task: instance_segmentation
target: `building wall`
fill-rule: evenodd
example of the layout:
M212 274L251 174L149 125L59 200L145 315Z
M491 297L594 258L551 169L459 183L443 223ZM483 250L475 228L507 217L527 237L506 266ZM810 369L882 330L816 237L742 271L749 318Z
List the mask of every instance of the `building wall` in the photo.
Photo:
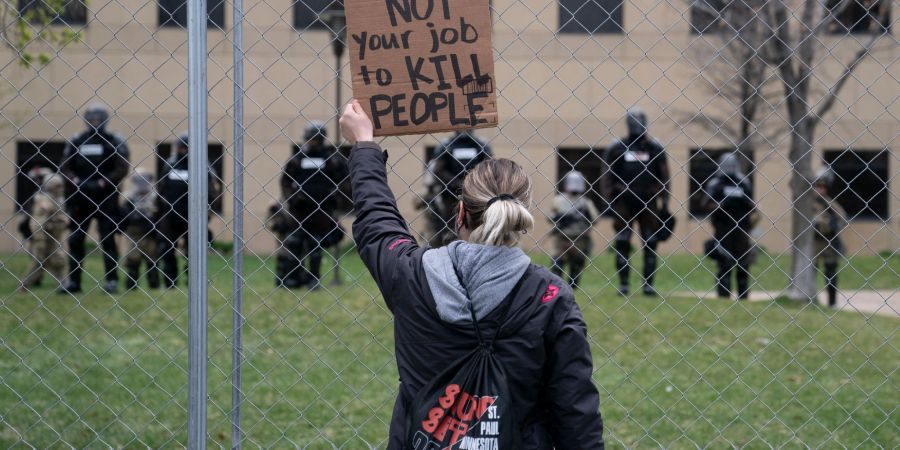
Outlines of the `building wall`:
M532 0L496 0L494 36L501 128L481 132L498 154L518 160L533 174L537 215L549 210L557 169L556 146L603 146L625 132L623 115L628 106L641 105L651 117L651 133L668 148L672 173L673 210L681 221L675 237L665 245L664 251L697 251L709 234L707 224L686 217L687 159L691 148L720 147L728 142L687 120L694 111L724 111L722 101L698 82L698 60L709 56L709 42L688 32L688 3L641 0L624 3L624 35L556 35L558 4ZM186 31L157 27L156 2L94 0L83 41L66 48L48 67L32 72L8 63L0 72L6 81L0 129L0 181L15 177L15 142L21 140L64 140L83 129L79 111L98 98L116 111L110 126L127 137L134 165L154 166L153 149L158 142L168 141L187 128ZM245 1L246 95L246 234L251 251L269 253L275 243L263 226L267 205L277 197L279 170L308 120L334 120L335 72L329 32L298 32L292 28L291 1ZM900 112L897 79L886 75L899 56L895 39L889 37L857 71L817 133L816 148L893 148ZM773 251L788 249L790 232L788 139L784 136L757 149L756 193L764 218L760 225L762 245ZM226 154L231 151L231 44L225 31L209 31L209 113L210 139L225 145ZM386 139L383 144L391 154L391 183L402 209L415 228L425 227L411 206L416 192L422 192L423 149L443 136L412 136ZM844 237L850 250L864 253L898 248L896 181L890 186L889 222L854 222ZM0 202L0 252L17 249L12 182L1 185L6 198ZM847 60L855 49L853 38L826 38L823 64L816 72L826 79L837 75L836 60ZM528 246L549 244L547 221L539 217L537 229L525 241ZM231 216L231 203L226 200L223 217L211 220L220 240L230 240L225 224ZM605 247L612 235L608 220L595 229L597 247ZM345 97L349 96L349 70L345 57L342 75ZM890 180L897 178L899 162L891 149ZM226 158L224 182L233 180L231 160ZM226 9L226 27L232 23L230 7Z

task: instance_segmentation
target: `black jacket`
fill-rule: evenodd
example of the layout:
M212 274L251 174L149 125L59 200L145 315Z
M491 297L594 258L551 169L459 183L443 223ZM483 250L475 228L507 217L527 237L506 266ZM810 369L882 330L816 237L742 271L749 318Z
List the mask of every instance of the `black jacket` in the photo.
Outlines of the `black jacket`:
M593 366L584 322L570 287L543 267L532 265L526 271L518 288L509 298L514 299L498 340L494 345L497 357L506 366L524 449L603 449L603 444L598 392L591 379ZM387 183L386 164L387 156L375 143L359 143L351 153L350 164L354 206L357 216L352 231L360 256L372 274L394 318L395 350L400 378L399 394L394 407L388 449L408 449L405 444L407 407L418 391L449 364L478 345L472 324L456 325L441 321L423 269L422 256L427 249L418 245L398 211L395 199ZM497 308L480 321L483 335L492 335L505 308Z
M157 215L161 220L170 217L169 213L174 213L187 220L189 208L188 196L189 186L189 159L188 154L180 154L175 149L163 165L163 170L157 185L158 211ZM218 180L211 167L207 167L207 175L208 197L211 202L216 196Z
M337 148L329 145L323 145L314 149L301 149L290 158L285 165L280 182L283 197L293 212L302 211L312 211L320 208L326 211L333 211L339 195L339 185L346 176L346 166Z
M130 154L124 139L120 135L103 130L86 130L70 139L65 148L63 160L60 169L75 189L75 195L70 196L67 201L77 203L97 203L117 194L117 187L128 172Z
M604 159L609 169L606 174L603 185L605 193L611 201L620 193L627 190L643 199L647 199L659 193L667 195L666 189L669 182L669 173L665 150L656 140L645 136L634 138L615 139L604 153Z

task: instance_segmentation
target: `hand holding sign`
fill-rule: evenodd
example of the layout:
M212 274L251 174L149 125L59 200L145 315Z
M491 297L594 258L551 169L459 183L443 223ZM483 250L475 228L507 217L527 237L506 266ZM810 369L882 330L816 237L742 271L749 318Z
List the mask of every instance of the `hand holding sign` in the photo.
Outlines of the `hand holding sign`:
M345 0L354 96L373 120L374 136L411 134L497 126L498 122L491 37L491 16L487 0Z
M356 99L353 99L345 108L339 121L342 134L349 142L354 144L361 141L373 141L373 125L368 115Z

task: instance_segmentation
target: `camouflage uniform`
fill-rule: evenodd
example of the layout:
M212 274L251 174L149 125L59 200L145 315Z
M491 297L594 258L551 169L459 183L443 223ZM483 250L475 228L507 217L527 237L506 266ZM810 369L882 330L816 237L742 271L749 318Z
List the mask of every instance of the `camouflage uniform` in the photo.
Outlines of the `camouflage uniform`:
M566 175L563 181L567 192L557 195L553 203L551 219L554 225L553 234L554 238L553 261L553 271L561 277L565 265L569 266L570 285L577 287L581 273L591 253L593 244L590 233L593 224L599 217L599 212L594 204L584 193L586 189L586 182L581 172L573 171Z
M157 289L160 283L159 272L156 265L158 256L158 233L156 225L158 198L154 185L154 178L150 171L139 167L132 177L132 189L127 195L126 201L123 206L123 221L121 225L127 238L128 247L124 259L124 265L126 269L126 282L125 287L129 290L135 288L140 275L140 267L143 262L146 266L148 284L151 289Z
M835 307L837 302L838 266L844 249L840 236L841 231L846 227L847 223L846 215L842 208L832 199L819 193L816 198L813 212L815 232L814 245L815 266L824 272L829 306Z
M45 270L61 285L66 275L66 259L62 249L62 243L66 236L69 220L62 207L64 200L64 178L57 173L44 178L40 192L35 195L32 206L31 223L33 232L26 246L27 250L33 259L33 263L23 278L21 289L25 290L33 287L40 282Z

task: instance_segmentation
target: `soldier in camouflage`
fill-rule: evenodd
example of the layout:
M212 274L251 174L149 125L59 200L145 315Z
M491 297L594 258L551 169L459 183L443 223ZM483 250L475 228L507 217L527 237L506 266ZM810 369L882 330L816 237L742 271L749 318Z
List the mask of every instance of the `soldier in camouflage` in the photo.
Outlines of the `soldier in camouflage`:
M838 274L840 261L844 251L844 246L840 234L847 225L846 214L843 209L835 200L830 197L828 192L834 180L834 173L828 168L819 173L814 183L816 196L813 215L815 232L814 239L814 250L815 266L822 269L825 278L827 297L829 307L833 308L837 307Z
M586 196L587 182L582 173L574 170L565 175L562 184L562 191L556 197L553 204L551 220L554 226L552 233L554 237L553 272L561 277L564 269L568 264L571 287L577 288L580 280L580 276L592 251L591 229L601 215L592 200Z
M30 222L32 233L26 247L28 252L33 259L33 263L23 278L20 291L26 291L38 284L41 280L45 271L51 275L56 283L62 285L66 275L66 260L62 248L62 244L66 236L69 220L62 207L64 200L64 180L62 176L56 173L44 177L38 193L34 197Z
M158 196L154 185L155 179L152 173L146 168L138 167L131 178L132 187L128 193L122 208L123 219L121 226L127 239L128 248L124 260L126 272L125 286L126 290L134 289L140 276L140 265L145 263L148 285L152 290L158 288L160 284L159 272L156 265L158 256L157 245L159 238L156 224L158 205Z

